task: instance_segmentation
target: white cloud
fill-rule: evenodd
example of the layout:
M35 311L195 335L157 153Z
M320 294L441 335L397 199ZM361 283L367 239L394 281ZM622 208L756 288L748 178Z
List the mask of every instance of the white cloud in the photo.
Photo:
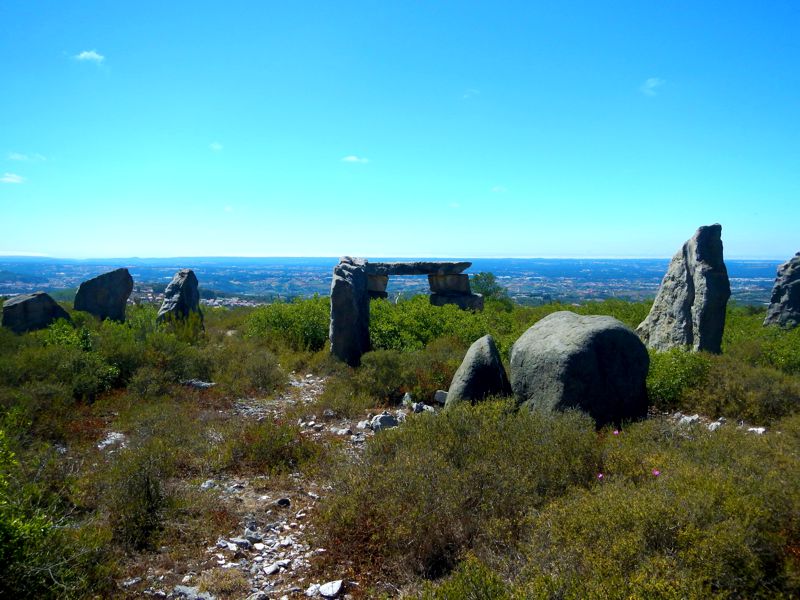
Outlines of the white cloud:
M347 155L340 160L343 162L352 163L356 163L365 164L369 162L369 159L364 157L359 157L355 155Z
M466 89L462 96L463 99L467 99L480 95L480 90L472 88Z
M498 185L491 188L491 192L494 193L505 193L507 190L507 188L503 186L499 185Z
M15 152L10 152L7 157L9 160L20 161L43 161L47 159L41 154L35 154L29 155L21 153Z
M25 180L24 178L16 174L7 172L0 178L0 182L10 184L22 184Z
M656 77L652 77L647 79L639 88L642 93L648 96L653 96L657 95L657 89L665 85L666 81Z
M216 152L218 152L222 150L223 149L223 145L217 141L213 141L209 146L210 149Z
M85 50L74 56L75 60L94 62L98 64L102 63L106 58L95 50L91 50L87 51Z

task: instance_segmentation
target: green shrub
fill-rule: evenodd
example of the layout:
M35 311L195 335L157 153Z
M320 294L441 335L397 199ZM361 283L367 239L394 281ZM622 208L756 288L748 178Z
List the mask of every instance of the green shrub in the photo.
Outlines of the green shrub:
M324 391L314 404L315 409L321 413L327 410L331 410L338 416L344 418L352 418L363 417L366 410L382 405L375 398L355 385L352 373L345 372L329 379L326 383Z
M711 357L706 377L685 392L684 405L712 417L723 416L759 424L768 424L787 415L800 411L800 379L770 367L753 366L723 355Z
M260 422L251 423L228 430L224 429L218 433L223 439L219 461L220 467L242 471L255 471L261 473L288 473L303 469L311 465L321 457L321 446L302 436L299 427L265 420Z
M212 350L210 361L213 365L212 376L213 380L219 384L222 390L237 397L258 392L272 392L285 384L286 376L280 367L274 354L268 350L259 346L248 340L237 340L233 342L227 339L227 343L222 343Z
M362 462L343 464L332 479L333 487L320 512L321 542L333 556L368 563L370 567L407 575L413 573L434 576L452 568L463 551L471 549L511 550L519 540L530 511L574 485L585 485L594 478L599 458L594 442L594 428L589 417L575 413L552 415L515 411L511 402L489 402L473 407L464 405L436 416L428 414L414 416L400 428L379 433L366 448Z
M167 480L175 468L168 448L161 440L149 438L120 450L114 460L108 479L104 500L115 540L124 547L134 550L153 549L164 526L164 519L171 500L171 495L167 486Z
M31 481L20 481L19 464L7 441L4 431L0 428L0 598L80 598L88 596L90 591L101 592L109 590L107 559L103 547L107 542L100 529L93 532L91 527L64 526L66 522L56 523L52 515L37 503L37 486Z
M245 327L247 336L264 341L269 344L285 344L295 350L322 350L328 338L330 303L328 298L315 297L308 299L298 299L290 303L276 303L259 307L253 311L247 319Z
M584 598L591 597L621 598L792 597L800 590L799 567L788 551L800 542L800 526L794 517L800 507L800 467L794 435L752 436L727 426L713 433L698 429L691 436L675 435L674 427L657 422L635 424L618 435L606 437L607 451L602 479L589 489L576 489L544 507L531 522L531 539L524 553L524 579L530 597ZM796 432L797 420L783 424Z
M651 403L660 410L667 411L684 407L684 396L690 388L700 385L706 380L711 359L704 353L697 353L677 348L663 352L650 351L650 367L647 378L647 389Z
M521 599L522 595L513 594L510 588L496 572L470 554L447 579L437 585L427 583L421 596L423 600L511 600L517 597Z

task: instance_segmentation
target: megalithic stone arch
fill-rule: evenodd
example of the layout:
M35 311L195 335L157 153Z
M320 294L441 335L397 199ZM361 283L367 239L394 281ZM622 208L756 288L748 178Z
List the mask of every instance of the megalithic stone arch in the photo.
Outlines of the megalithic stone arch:
M364 258L342 257L334 269L331 287L331 308L329 333L332 354L352 366L358 366L362 355L370 349L369 330L369 298L386 298L388 280L390 275L427 275L431 291L430 302L435 305L454 304L463 309L483 310L483 296L471 293L468 275L461 272L471 266L471 262L381 262L371 263Z

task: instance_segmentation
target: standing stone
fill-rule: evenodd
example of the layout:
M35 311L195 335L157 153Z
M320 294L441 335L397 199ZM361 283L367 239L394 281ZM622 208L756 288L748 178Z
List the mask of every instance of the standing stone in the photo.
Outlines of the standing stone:
M343 257L334 269L331 287L331 313L329 334L332 354L352 366L358 366L362 355L370 349L369 332L369 298L366 268L367 261L359 258Z
M488 396L510 396L512 390L498 350L492 336L487 335L480 338L470 346L461 364L454 375L447 396L445 406L449 407L464 401L474 403L482 400Z
M800 251L795 256L778 268L777 275L773 289L770 304L763 325L778 325L783 327L792 328L800 325Z
M3 304L2 319L2 325L17 333L41 329L45 328L58 319L64 319L71 322L70 315L47 294L43 292L34 292L36 293L18 295L9 299Z
M127 269L121 268L103 274L81 283L73 304L75 310L85 311L101 319L109 319L120 322L124 322L127 301L133 289L133 279Z
M199 306L200 297L197 278L191 269L181 269L175 275L169 285L165 288L164 300L157 316L157 321L162 322L166 320L185 320L193 313L197 313L202 324L203 316Z
M648 408L646 381L649 365L649 355L644 345L634 332L615 318L608 316L582 316L562 310L547 316L527 330L512 346L510 365L511 386L518 403L532 409L551 410L579 409L591 414L598 426L646 417Z
M688 347L696 351L720 352L726 313L726 305L731 293L727 271L723 258L723 247L721 239L721 224L700 227L692 238L688 240L672 259L649 314L636 330L648 347L658 350L665 350L676 347Z

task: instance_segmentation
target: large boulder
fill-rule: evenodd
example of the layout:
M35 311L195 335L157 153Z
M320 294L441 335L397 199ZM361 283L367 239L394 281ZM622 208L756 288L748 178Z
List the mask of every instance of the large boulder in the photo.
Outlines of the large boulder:
M174 320L181 321L188 319L193 314L197 314L202 324L203 317L200 307L200 297L197 277L191 269L180 269L165 289L163 302L157 316L157 322Z
M727 271L723 258L723 247L721 239L721 224L700 227L691 239L687 241L672 259L649 314L637 328L637 332L648 347L658 350L666 350L677 347L687 347L696 351L720 352L726 313L726 305L731 293Z
M331 342L331 354L353 366L358 366L362 355L370 349L369 332L369 303L368 280L366 269L367 260L342 256L338 265L334 268L331 289L331 305L329 334Z
M800 251L795 256L778 268L777 274L764 325L777 325L789 328L794 328L800 324Z
M528 329L514 344L511 351L510 370L511 384L518 403L533 409L550 410L580 409L591 415L599 426L645 417L649 408L645 382L649 366L649 355L644 345L634 332L618 320L608 316L582 316L562 310L547 316Z
M71 320L69 314L47 294L43 292L34 292L36 293L18 295L9 299L3 304L2 319L2 325L9 328L16 333L20 333L45 328L58 319Z
M105 273L84 282L80 285L73 304L75 310L85 311L101 319L110 319L115 321L124 322L127 301L133 289L133 279L127 269L120 268L113 271Z
M480 401L489 396L511 396L511 387L498 350L491 335L486 335L474 342L468 350L461 364L454 375L447 396L445 406L447 407L466 401L473 403Z

